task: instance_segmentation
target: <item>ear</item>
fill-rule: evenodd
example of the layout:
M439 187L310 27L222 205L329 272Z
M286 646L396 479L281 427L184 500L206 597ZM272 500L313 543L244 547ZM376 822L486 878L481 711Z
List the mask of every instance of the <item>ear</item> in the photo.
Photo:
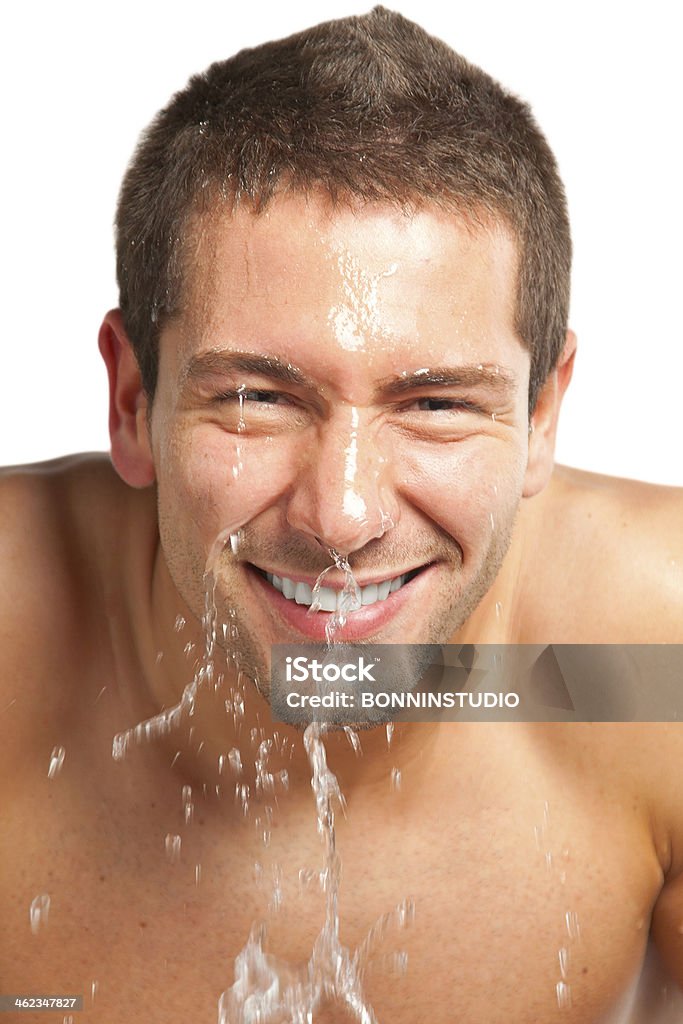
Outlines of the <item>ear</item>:
M98 342L100 351L107 368L109 383L109 429L112 461L119 476L132 487L141 488L151 485L156 480L147 423L148 400L143 388L138 364L124 327L120 310L116 309L107 313L100 329Z
M576 346L576 336L573 331L568 331L563 351L555 367L548 377L539 395L530 423L529 450L527 467L524 484L523 497L531 497L540 492L549 482L554 466L554 455L557 427L561 403L572 376Z

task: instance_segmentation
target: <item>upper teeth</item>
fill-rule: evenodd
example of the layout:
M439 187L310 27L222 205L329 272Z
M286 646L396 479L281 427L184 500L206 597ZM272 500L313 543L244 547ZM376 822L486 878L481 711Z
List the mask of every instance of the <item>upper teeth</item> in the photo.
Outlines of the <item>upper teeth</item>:
M288 600L293 600L298 604L310 606L313 602L313 589L309 584L302 582L296 582L288 578L266 573L267 580ZM378 584L370 584L360 589L362 606L370 605L378 601L384 601L390 593L397 591L404 583L408 574L404 574L392 579L386 580ZM342 591L327 587L320 587L317 596L320 611L335 612L341 599Z

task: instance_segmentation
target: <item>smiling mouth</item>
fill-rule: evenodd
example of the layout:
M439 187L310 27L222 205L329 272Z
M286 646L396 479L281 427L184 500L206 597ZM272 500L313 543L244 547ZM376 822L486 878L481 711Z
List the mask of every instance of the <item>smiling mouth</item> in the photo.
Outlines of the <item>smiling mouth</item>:
M310 607L313 602L313 588L310 584L266 572L256 566L251 567L287 600L300 605ZM389 595L398 591L429 566L425 565L401 575L359 588L361 597L361 606L366 607L386 600ZM318 592L317 598L320 611L331 613L336 611L341 606L342 590L321 586Z

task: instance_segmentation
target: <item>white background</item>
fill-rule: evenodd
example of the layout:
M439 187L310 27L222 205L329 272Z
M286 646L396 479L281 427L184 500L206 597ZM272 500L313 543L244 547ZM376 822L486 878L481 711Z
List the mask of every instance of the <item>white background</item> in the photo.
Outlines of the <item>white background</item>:
M96 335L103 312L116 303L112 224L118 184L139 132L189 75L245 46L282 36L324 19L367 10L353 1L244 4L244 11L214 0L130 2L92 5L63 0L59 3L15 4L4 18L0 56L2 83L2 298L0 378L0 463L34 461L78 450L107 449L105 374L97 353ZM580 341L578 364L559 437L558 460L586 468L667 483L683 483L680 439L683 344L680 315L682 209L678 139L681 129L677 5L668 2L564 4L528 0L445 3L428 0L395 0L399 8L530 102L556 153L567 188L576 244L572 320Z

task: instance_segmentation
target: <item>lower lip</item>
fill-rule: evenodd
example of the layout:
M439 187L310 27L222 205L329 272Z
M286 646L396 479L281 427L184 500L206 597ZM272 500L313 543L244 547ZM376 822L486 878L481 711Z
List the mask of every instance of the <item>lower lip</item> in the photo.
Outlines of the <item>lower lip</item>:
M411 598L415 597L422 581L426 581L437 567L431 566L383 600L348 613L345 625L335 630L334 639L351 642L372 637L389 625ZM326 626L331 620L333 613L320 611L310 614L308 605L299 605L295 601L284 598L260 573L250 567L249 573L271 606L285 623L307 639L317 642L326 642Z

